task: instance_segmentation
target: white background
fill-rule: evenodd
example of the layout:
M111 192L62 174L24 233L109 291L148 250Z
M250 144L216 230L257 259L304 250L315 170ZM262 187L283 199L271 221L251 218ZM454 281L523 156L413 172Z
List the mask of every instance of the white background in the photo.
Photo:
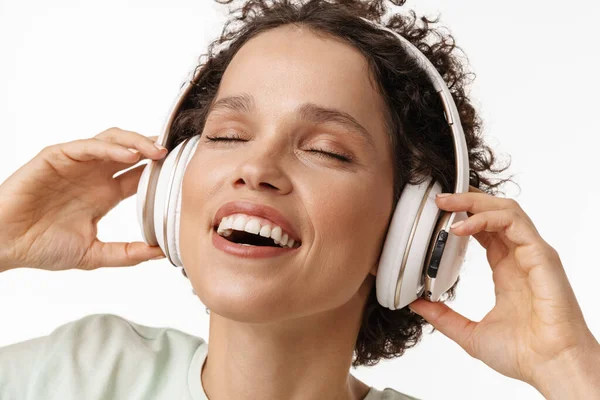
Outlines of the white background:
M433 17L441 12L443 26L448 26L467 55L477 76L472 93L485 122L487 140L499 154L512 159L510 171L522 189L509 184L506 194L517 199L545 238L559 253L592 332L600 338L600 314L597 309L596 284L600 279L597 234L600 220L596 208L600 193L597 183L599 93L597 40L593 22L600 17L597 1L573 0L568 4L540 0L514 3L467 0L439 1L411 0L406 5ZM174 95L210 41L220 33L226 8L207 0L101 2L0 0L0 134L4 145L0 165L0 182L49 144L90 137L114 125L147 135L158 134ZM185 278L164 259L132 268L57 272L21 269L3 273L0 279L0 346L46 334L62 324L92 313L113 313L151 326L169 326L208 338L208 316ZM402 358L353 371L360 379L379 388L388 387L425 399L541 399L535 389L494 372L436 331ZM454 308L475 320L483 317L494 305L492 278L482 249L472 240ZM100 238L106 240L140 241L133 197L122 203L100 222Z

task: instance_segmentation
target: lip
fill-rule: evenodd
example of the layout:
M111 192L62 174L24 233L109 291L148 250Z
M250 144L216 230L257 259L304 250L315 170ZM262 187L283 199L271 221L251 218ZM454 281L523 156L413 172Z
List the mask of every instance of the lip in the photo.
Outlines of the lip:
M289 238L301 243L299 236L290 222L277 210L269 206L243 201L233 201L225 204L219 208L214 217L212 225L214 229L218 226L223 217L237 213L241 213L262 218L269 220L274 224L279 226L288 234Z

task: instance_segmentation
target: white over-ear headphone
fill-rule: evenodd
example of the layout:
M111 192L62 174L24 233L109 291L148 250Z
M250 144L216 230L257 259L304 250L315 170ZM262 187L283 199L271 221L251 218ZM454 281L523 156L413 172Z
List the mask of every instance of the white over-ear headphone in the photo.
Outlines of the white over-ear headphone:
M405 185L391 220L379 262L376 283L377 300L381 305L393 310L402 308L420 297L433 301L439 301L444 293L453 286L457 279L468 245L469 236L457 236L450 232L450 224L468 218L465 212L446 212L439 209L435 202L436 194L442 191L441 185L430 177L420 185ZM183 267L179 247L179 226L181 206L181 189L185 170L197 146L200 134L184 140L162 160L149 162L145 168L139 183L137 197L137 213L144 241L150 245L159 245L173 266ZM442 77L426 56L407 40L392 30L363 18L367 22L394 35L425 70L442 101L445 118L452 132L455 153L456 175L454 193L463 193L469 191L469 166L468 151L457 108L450 92ZM195 78L183 86L169 114L164 128L157 141L160 145L166 146L172 122L193 85Z

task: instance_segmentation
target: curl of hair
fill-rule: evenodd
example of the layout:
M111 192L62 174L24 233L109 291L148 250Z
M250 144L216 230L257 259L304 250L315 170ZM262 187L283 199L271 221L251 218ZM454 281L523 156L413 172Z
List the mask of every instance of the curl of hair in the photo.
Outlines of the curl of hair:
M239 7L230 9L231 19L226 22L220 37L210 44L207 54L202 55L194 73L194 87L183 103L172 125L167 147L171 149L187 138L202 133L209 107L215 98L223 74L237 51L250 39L261 33L280 26L290 24L309 29L316 34L345 41L363 54L370 68L372 82L386 103L385 117L395 161L394 201L396 205L405 183L420 184L430 175L441 184L444 191L452 191L454 187L455 169L454 149L451 132L445 120L441 102L426 74L402 47L401 43L388 32L374 28L358 17L363 17L395 31L411 42L432 62L447 84L459 111L469 153L471 185L491 195L498 195L500 186L512 179L493 178L493 174L503 173L510 166L496 167L496 154L482 139L482 123L467 94L467 88L474 78L474 74L468 71L466 58L447 30L436 26L438 20L416 15L414 11L404 13L388 11L390 4L397 12L406 0L245 0ZM401 355L420 341L427 322L407 307L399 310L391 310L381 306L376 299L376 287L374 284L364 307L362 323L356 342L352 366L373 366L383 359L390 359ZM445 301L455 296L456 283L445 295ZM239 0L214 0L234 7Z

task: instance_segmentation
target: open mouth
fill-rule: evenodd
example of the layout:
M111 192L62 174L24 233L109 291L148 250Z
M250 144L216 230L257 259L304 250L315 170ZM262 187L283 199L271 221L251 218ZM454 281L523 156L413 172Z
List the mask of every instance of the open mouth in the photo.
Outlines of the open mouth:
M238 231L234 230L227 236L221 234L222 237L231 242L243 245L254 246L258 246L265 247L263 246L274 247L288 247L278 244L271 238L262 237L262 236L250 233L243 231ZM214 231L218 233L216 227Z
M230 242L247 246L287 248L300 248L301 242L290 237L281 227L257 218L251 217L241 214L237 214L223 218L219 225L214 227L216 233Z

